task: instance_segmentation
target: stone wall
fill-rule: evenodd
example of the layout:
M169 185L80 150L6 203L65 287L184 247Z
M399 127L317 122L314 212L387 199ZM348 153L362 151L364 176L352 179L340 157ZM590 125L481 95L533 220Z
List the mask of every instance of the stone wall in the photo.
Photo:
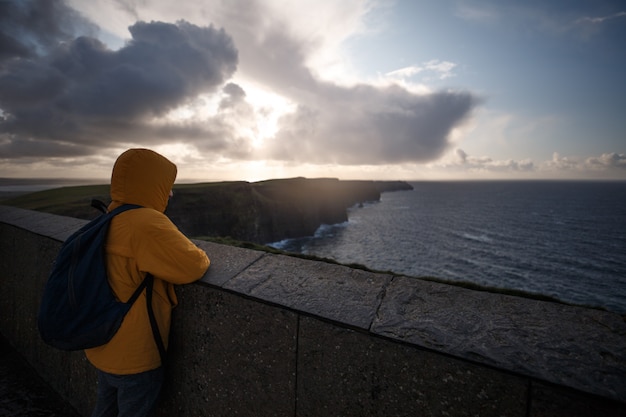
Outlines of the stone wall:
M626 416L626 324L621 316L601 311L477 291L388 274L371 273L340 266L197 241L209 255L213 264L201 282L177 288L181 305L174 312L167 386L160 407L159 416L515 416ZM0 206L0 332L24 355L34 368L83 415L88 416L94 401L96 375L81 352L60 352L41 343L36 328L36 314L46 276L61 244L84 220Z

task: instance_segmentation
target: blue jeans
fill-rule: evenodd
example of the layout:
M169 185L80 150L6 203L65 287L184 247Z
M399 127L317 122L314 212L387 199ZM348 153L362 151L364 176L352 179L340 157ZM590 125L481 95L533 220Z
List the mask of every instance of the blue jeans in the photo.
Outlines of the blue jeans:
M164 377L163 367L153 370L133 375L115 375L98 370L97 402L91 417L142 417L149 416L154 407L162 386Z

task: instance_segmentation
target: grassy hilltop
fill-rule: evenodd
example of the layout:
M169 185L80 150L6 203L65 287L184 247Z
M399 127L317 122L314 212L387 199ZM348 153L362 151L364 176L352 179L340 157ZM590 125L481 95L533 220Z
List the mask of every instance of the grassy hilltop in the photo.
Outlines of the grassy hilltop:
M107 202L110 200L109 193L110 188L109 185L88 185L86 186L74 186L57 188L20 195L16 197L0 200L0 204L45 212L84 219L91 219L96 217L100 213L90 206L91 199L95 198Z

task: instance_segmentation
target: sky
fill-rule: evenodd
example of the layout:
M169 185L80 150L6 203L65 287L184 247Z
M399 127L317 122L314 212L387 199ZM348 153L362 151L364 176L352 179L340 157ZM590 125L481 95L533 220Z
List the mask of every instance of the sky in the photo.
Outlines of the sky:
M626 5L623 1L589 0L255 0L0 0L0 177L50 177L108 179L116 157L127 148L151 148L178 164L179 181L259 180L300 176L351 179L441 180L458 179L626 179L626 45Z

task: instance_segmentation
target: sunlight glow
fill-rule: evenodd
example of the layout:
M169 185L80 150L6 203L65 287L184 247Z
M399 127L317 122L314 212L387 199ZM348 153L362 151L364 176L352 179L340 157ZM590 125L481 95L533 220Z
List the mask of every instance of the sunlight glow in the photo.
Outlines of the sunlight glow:
M257 133L254 137L252 145L257 148L261 147L266 139L274 137L278 130L278 123L280 118L287 114L295 112L297 105L286 98L252 83L245 82L244 87L246 94L246 101L253 107L256 120L256 125Z

